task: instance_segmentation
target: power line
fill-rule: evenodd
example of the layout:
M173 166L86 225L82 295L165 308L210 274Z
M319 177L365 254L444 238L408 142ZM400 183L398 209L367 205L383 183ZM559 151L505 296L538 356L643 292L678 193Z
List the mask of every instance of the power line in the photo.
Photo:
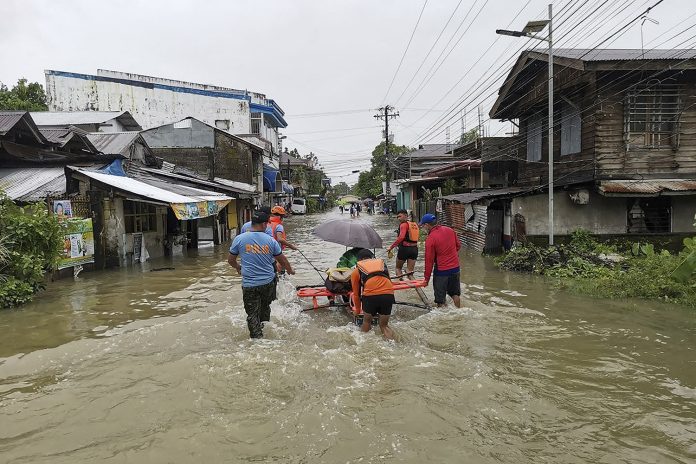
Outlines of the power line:
M405 57L408 51L420 21L427 4L429 0L425 0L423 6L421 10L406 47L402 55L399 63L390 83L383 99L383 104L385 103L391 89L402 65Z

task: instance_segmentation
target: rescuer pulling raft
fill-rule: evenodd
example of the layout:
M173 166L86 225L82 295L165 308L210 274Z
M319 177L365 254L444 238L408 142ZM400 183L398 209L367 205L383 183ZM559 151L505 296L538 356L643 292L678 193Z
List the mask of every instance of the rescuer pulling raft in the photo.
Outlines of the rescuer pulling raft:
M354 271L344 268L328 269L325 285L297 287L297 296L301 298L312 298L312 307L306 310L316 310L326 308L343 306L349 308L349 313L357 325L362 325L366 313L370 313L368 325L362 327L363 332L371 329L374 315L384 336L388 339L392 334L388 324L388 317L380 319L380 315L390 316L392 305L397 304L413 306L425 309L430 309L429 303L420 289L428 284L423 280L398 280L393 283L383 260L376 260L369 248L382 248L382 239L370 225L356 221L344 220L334 220L321 225L314 230L314 234L327 241L344 245L355 249L364 248L357 253L358 262ZM424 304L420 305L407 302L396 302L394 296L395 292L408 289L416 289ZM329 303L319 304L319 298L326 297ZM365 276L360 280L361 267ZM373 277L365 278L372 273L376 273ZM371 301L370 296L380 297ZM401 275L402 279L411 273ZM336 303L343 300L346 304ZM373 284L373 279L377 279Z

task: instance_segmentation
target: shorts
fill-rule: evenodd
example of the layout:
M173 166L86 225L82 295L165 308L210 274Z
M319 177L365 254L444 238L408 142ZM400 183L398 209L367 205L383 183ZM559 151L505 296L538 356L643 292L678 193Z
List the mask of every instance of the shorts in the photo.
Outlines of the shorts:
M440 276L436 275L433 276L434 300L436 304L444 304L446 301L446 296L458 296L461 294L460 277L460 272L453 274Z
M416 260L418 256L418 246L398 246L397 259L402 261L411 260Z
M364 313L374 316L378 314L387 316L391 315L393 303L395 305L395 298L393 294L384 294L382 295L363 296L362 301L362 309Z

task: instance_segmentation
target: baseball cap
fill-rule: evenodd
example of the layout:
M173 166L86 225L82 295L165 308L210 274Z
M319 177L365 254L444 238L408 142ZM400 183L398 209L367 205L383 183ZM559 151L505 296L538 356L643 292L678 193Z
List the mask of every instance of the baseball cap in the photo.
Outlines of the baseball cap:
M428 224L435 222L436 222L437 219L435 215L430 213L426 213L421 219L419 225Z
M259 224L270 221L269 220L269 216L266 212L260 211L256 211L252 216L251 220L252 224Z
M286 209L281 206L274 206L271 211L272 214L285 215L286 215Z

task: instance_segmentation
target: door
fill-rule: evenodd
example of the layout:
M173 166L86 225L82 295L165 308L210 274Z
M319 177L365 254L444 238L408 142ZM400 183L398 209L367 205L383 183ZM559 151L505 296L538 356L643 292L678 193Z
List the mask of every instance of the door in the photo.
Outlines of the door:
M504 211L501 209L493 209L490 206L487 211L487 221L485 242L484 253L500 253L502 250L502 241L503 223Z

